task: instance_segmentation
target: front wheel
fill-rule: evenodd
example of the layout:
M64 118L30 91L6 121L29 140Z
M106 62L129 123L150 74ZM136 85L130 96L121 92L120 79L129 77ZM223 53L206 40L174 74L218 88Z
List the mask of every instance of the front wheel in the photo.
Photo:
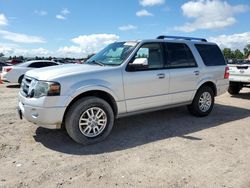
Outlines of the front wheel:
M214 94L213 90L209 87L207 86L203 86L205 87L201 87L197 92L193 100L192 104L187 106L190 113L194 115L199 117L206 116L212 111L214 104Z
M113 111L111 107L105 100L95 97L86 97L77 101L71 106L66 115L65 120L65 126L68 133L71 138L78 143L85 145L91 144L99 142L103 140L108 136L112 129L114 122L114 115Z

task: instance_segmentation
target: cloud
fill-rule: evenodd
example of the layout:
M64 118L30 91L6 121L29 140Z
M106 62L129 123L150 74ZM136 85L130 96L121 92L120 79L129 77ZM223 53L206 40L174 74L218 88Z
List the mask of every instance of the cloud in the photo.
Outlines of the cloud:
M27 57L42 56L46 57L50 56L63 57L72 57L76 58L87 57L87 55L98 52L100 50L109 44L118 40L119 36L112 34L93 34L89 35L81 35L77 37L71 39L71 40L75 45L61 47L54 51L50 51L46 49L42 48L28 49L23 48L16 44L2 43L0 43L0 51L6 55L4 56L15 56L13 55L19 56L21 55Z
M67 17L65 17L71 13L67 8L65 8L61 10L59 15L58 13L56 16L57 19L63 20L67 19Z
M84 57L90 54L95 53L109 44L118 40L119 38L120 37L114 34L93 34L89 35L81 35L70 40L77 45L67 46L65 46L58 49L57 52L60 55L58 56L69 57Z
M5 55L13 54L15 50L13 49L17 48L17 45L13 44L5 43L0 43L0 52L4 54Z
M93 34L89 35L81 35L75 38L71 39L71 41L80 46L84 48L90 48L94 49L102 47L115 41L119 39L119 36L112 34Z
M64 8L61 12L62 15L67 15L71 13L67 8Z
M8 21L4 14L0 14L0 26L3 25L8 25Z
M118 29L122 31L134 30L137 29L137 26L135 26L130 24L128 25L124 25L119 27Z
M74 56L72 57L77 56L81 54L82 56L84 52L82 48L78 46L64 46L66 47L61 47L56 51L63 56L65 57Z
M139 10L141 11L136 12L136 16L141 17L149 16L153 16L153 14L144 9L143 10Z
M0 43L0 50L6 57L9 56L22 56L29 57L40 56L44 56L46 57L51 56L52 53L49 52L49 50L43 48L27 49L22 48L19 46L15 44L5 43Z
M61 15L56 15L56 18L61 20L65 20L67 18Z
M36 36L32 36L24 34L17 33L11 32L4 30L0 30L0 36L5 39L8 40L19 43L45 43L45 40L43 38Z
M225 1L217 0L213 1L209 0L199 0L197 1L190 1L182 5L181 8L184 16L190 19L193 19L193 22L189 22L184 24L185 25L175 27L174 29L180 31L188 32L192 32L201 29L211 29L209 30L225 28L232 25L236 23L237 20L234 16L235 14L240 13L246 12L250 8L246 5L241 5L241 4L233 6L229 4Z
M44 16L48 15L47 11L43 10L35 10L34 13L40 16Z
M31 50L31 54L35 55L34 54L37 56L48 56L50 54L49 50L42 48L36 48L38 49L33 49Z
M165 3L165 0L139 0L139 3L143 6L151 6L160 5Z
M230 35L220 35L215 37L211 37L208 39L209 41L217 43L222 49L225 48L230 48L234 50L237 49L243 50L244 47L248 44L250 44L250 32L245 32L243 33L238 33Z

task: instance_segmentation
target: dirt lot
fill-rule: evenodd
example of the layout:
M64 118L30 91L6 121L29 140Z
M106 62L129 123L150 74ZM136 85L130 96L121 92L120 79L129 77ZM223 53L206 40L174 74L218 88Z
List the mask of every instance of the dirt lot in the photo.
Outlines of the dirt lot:
M37 127L25 120L19 120L16 114L15 108L17 104L18 87L11 85L0 85L0 187L121 187L235 187L250 188L250 89L245 89L238 97L231 97L228 93L216 98L216 104L213 112L209 117L201 118L195 118L188 113L185 107L178 108L135 116L118 120L108 140L98 144L84 147L73 142L67 135L65 131L57 130L49 130Z

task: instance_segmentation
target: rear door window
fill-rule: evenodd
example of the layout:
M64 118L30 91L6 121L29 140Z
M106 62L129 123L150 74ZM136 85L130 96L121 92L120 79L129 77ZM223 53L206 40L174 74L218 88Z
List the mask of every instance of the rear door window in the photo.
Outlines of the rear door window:
M197 65L193 55L191 51L187 45L183 43L165 43L165 49L167 61L166 67L169 68L181 68L192 67L196 67Z
M29 67L36 68L40 68L45 66L45 63L43 62L33 62L35 63L31 63L29 66Z
M45 62L48 64L45 66L54 66L59 64L52 62L51 62Z
M31 63L29 66L29 67L36 68L40 68L44 67L58 65L56 63L50 62L33 62L35 63Z
M203 61L206 66L215 66L226 65L226 63L222 53L220 49L217 45L209 44L195 44L196 47Z

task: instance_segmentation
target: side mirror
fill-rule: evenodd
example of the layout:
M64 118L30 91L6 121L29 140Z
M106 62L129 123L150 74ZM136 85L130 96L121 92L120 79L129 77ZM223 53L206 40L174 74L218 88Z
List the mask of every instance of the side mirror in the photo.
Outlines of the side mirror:
M146 58L136 58L133 62L129 64L129 69L132 71L139 69L146 68L148 65L148 59Z
M148 64L148 59L146 58L137 58L133 61L132 65L138 65L147 66Z

